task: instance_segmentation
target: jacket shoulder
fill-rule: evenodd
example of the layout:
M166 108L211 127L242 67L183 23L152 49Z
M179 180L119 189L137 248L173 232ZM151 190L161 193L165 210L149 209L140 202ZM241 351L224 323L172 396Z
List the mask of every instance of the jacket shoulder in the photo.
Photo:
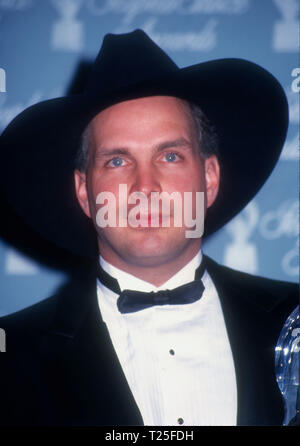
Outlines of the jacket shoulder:
M21 331L32 332L41 329L46 326L47 326L53 315L55 311L57 305L57 301L59 297L59 293L58 293L43 300L35 304L18 311L2 317L0 319L0 327L5 330L11 331Z
M96 283L96 278L95 267L93 264L86 268L82 267L81 271L75 271L63 285L59 287L56 293L49 297L35 304L14 313L0 317L0 328L7 329L13 332L18 332L19 335L22 331L29 333L42 330L46 330L49 325L54 318L57 312L68 309L70 313L73 306L76 301L81 301L83 294L91 293Z
M245 295L250 300L260 306L265 307L266 310L272 309L286 303L293 308L299 305L299 284L285 281L267 278L239 271L219 264L206 256L207 269L213 279L223 286L237 290Z

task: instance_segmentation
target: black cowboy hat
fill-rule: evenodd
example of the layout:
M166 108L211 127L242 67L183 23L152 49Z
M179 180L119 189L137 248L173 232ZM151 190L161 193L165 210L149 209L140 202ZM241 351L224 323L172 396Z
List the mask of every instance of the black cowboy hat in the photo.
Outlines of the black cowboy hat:
M208 211L205 226L205 235L211 234L231 219L253 198L270 174L278 159L285 139L288 123L288 107L284 91L278 81L267 71L254 63L240 59L223 59L202 63L181 69L140 29L127 34L118 35L106 34L83 93L71 96L44 101L28 108L14 119L0 137L3 186L9 201L26 221L49 240L74 252L84 255L92 256L97 254L96 234L91 222L82 212L75 195L73 174L75 157L84 128L95 115L107 107L121 101L145 96L162 95L176 96L198 104L216 128L219 138L219 160L221 167L221 180L218 198Z

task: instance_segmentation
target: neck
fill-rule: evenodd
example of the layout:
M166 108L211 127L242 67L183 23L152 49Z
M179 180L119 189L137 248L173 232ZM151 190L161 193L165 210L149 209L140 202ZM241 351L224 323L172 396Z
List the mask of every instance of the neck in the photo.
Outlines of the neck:
M199 244L194 244L192 248L184 251L174 258L170 259L159 259L154 258L143 264L132 262L128 262L128 259L124 259L116 255L107 255L107 251L100 250L102 258L113 266L155 286L158 287L162 285L194 258L201 248L201 241L199 238Z

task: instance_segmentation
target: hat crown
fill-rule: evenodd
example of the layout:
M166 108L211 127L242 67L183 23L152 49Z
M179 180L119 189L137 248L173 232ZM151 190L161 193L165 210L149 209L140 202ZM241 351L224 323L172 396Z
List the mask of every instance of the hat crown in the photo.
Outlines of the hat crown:
M160 48L141 30L136 30L129 33L117 35L111 34L107 34L104 39L102 46L94 63L85 93L94 95L98 93L102 96L104 91L106 93L148 81L163 78L169 75L173 72L180 70L177 66L167 54Z

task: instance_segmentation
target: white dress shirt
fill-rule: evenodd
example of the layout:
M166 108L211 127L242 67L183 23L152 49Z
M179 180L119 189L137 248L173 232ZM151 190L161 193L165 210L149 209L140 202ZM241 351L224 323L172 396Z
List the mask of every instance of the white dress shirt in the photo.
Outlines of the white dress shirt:
M107 288L98 280L97 284L98 302L103 320L106 324L115 350L145 425L168 426L191 425L236 425L237 407L237 396L235 372L232 355L222 311L217 292L209 274L205 272L202 279L205 289L201 298L192 304L155 306L133 313L121 314L116 306L118 295ZM174 288L194 280L195 271L202 259L201 250L190 262L159 288L149 283L116 268L100 258L100 264L105 271L118 280L121 290L130 289L147 292Z

